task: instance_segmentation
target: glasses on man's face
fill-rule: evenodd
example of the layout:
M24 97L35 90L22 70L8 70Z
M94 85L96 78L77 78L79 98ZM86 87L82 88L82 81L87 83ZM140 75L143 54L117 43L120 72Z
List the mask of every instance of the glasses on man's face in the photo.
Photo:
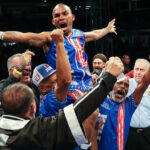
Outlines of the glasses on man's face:
M16 68L18 71L22 72L22 68L18 66L11 66L10 70L11 69L12 69Z

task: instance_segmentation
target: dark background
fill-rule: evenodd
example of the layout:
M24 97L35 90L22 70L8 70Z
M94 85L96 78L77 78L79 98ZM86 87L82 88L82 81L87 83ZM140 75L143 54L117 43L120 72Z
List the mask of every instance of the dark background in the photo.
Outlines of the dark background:
M132 66L136 58L148 58L148 54L150 54L150 0L80 0L76 1L72 0L15 0L0 0L0 31L11 31L15 30L25 32L36 32L49 31L54 28L51 23L52 17L51 15L53 7L58 3L64 3L70 6L72 10L76 17L74 24L74 28L80 29L84 31L92 31L90 30L106 27L108 23L111 19L116 18L116 25L118 34L117 36L110 34L99 40L95 42L91 42L86 45L85 50L88 54L90 70L91 68L91 63L93 55L97 53L104 53L108 57L112 56L116 56L122 57L123 54L128 54L131 58L131 64ZM32 47L27 44L16 43L12 42L0 41L0 57L1 61L0 66L1 73L0 74L0 79L5 78L8 76L6 63L9 56L19 52L24 52L27 48L33 51L37 54L33 58L32 65L33 63L33 68L38 64L46 62L43 52L41 48Z

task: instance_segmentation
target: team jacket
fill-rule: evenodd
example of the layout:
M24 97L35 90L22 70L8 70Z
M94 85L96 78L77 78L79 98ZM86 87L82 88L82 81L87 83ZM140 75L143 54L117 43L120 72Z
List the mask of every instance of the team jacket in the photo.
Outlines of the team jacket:
M68 105L69 105L67 100L64 102L62 102L58 101L54 93L54 87L49 93L44 96L41 96L40 106L39 113L43 117L55 116L59 109L61 109Z
M123 102L119 103L112 100L108 96L105 100L101 105L99 108L100 112L100 117L102 117L104 125L103 123L102 127L99 129L99 133L98 140L99 140L98 145L98 149L101 150L124 150L128 135L131 118L134 112L137 107L136 106L132 94L130 97L125 99Z

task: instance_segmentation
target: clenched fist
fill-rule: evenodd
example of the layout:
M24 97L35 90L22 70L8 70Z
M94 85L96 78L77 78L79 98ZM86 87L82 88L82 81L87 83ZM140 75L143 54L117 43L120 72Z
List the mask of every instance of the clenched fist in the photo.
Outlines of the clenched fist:
M51 32L51 36L55 43L58 44L60 42L64 42L64 37L63 36L64 34L62 30L60 29L56 29Z
M108 61L107 61L105 69L105 72L109 72L110 73L116 77L121 74L124 70L124 66L122 62L119 57L116 57L112 58Z

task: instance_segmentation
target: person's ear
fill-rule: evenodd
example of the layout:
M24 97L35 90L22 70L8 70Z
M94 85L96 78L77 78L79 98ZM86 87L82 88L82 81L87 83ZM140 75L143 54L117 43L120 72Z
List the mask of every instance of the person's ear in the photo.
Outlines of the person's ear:
M75 18L75 15L73 13L72 15L72 19L74 22Z
M31 106L31 111L32 115L35 115L36 111L36 104L34 102Z
M52 23L55 27L55 22L53 18L52 21Z

